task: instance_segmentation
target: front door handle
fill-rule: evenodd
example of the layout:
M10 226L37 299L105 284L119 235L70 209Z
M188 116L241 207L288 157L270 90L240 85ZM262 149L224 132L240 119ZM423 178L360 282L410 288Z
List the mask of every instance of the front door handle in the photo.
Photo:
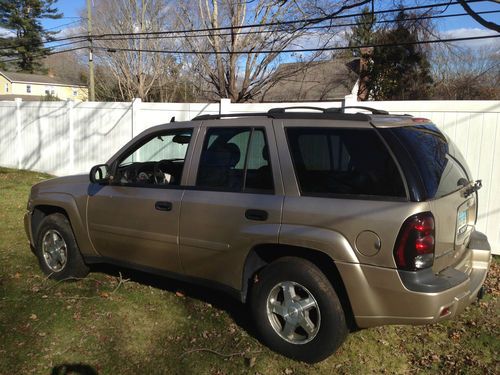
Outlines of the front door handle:
M172 209L172 204L171 202L163 201L159 201L155 203L155 208L156 210L165 211L171 211Z
M255 209L247 209L245 212L245 217L249 220L262 221L266 221L268 217L268 212L263 210Z

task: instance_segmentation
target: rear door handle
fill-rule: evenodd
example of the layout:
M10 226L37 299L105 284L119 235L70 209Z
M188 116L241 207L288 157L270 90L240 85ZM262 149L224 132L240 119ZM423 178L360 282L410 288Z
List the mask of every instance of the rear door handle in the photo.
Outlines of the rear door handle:
M172 204L171 202L163 201L159 201L155 203L155 208L156 210L165 211L171 211L172 209Z
M266 221L268 217L268 212L263 210L253 209L247 209L245 212L245 217L249 220L262 221Z

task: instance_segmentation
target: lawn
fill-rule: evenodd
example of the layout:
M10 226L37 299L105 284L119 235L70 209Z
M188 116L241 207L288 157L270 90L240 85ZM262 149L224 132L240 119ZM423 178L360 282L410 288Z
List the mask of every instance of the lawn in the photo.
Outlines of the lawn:
M247 309L224 295L202 288L126 270L99 266L85 280L58 283L47 279L40 271L36 259L31 252L23 228L23 216L30 186L50 176L41 174L0 168L0 374L62 374L73 366L83 374L308 374L432 373L500 374L499 289L500 261L495 258L487 280L487 295L482 301L471 306L458 319L428 326L391 326L364 330L351 334L337 353L322 363L311 365L295 362L272 352L256 340Z

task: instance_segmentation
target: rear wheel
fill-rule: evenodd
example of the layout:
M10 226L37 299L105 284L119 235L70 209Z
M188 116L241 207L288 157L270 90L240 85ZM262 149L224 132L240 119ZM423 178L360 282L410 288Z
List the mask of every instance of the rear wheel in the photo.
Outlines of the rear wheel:
M323 273L312 263L306 260L298 258L286 257L277 260L262 270L257 276L252 289L251 302L254 321L263 342L272 349L288 357L307 362L314 363L323 360L337 350L344 340L348 331L342 306L334 289Z
M70 224L67 218L62 214L56 213L47 216L41 222L37 233L35 250L42 270L45 274L56 280L61 280L75 278L84 278L90 270L84 262L78 247Z

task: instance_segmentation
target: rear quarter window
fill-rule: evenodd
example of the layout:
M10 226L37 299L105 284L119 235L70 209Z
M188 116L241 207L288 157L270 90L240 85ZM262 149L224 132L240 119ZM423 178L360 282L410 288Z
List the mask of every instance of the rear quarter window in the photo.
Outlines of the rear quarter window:
M405 127L380 129L382 135L388 132L392 133L404 147L417 169L426 192L427 199L439 198L461 189L464 178L467 183L471 180L470 173L463 157L453 143L433 124L414 126Z
M406 197L405 189L401 176L395 163L383 142L373 129L348 129L297 127L288 127L286 132L293 164L302 195L365 197L395 197L402 198Z

